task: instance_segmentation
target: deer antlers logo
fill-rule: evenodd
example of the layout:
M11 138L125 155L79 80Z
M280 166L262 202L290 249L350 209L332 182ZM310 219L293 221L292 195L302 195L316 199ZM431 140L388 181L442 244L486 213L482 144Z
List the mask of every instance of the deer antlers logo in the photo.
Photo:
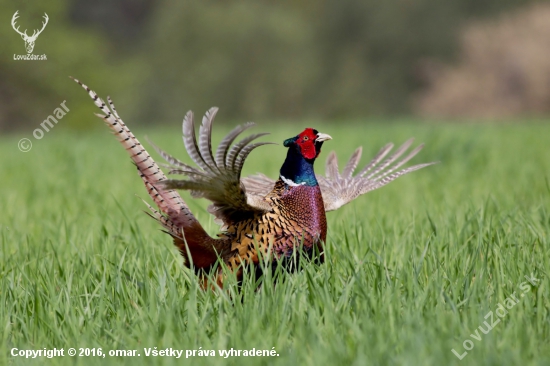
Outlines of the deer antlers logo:
M25 43L25 47L28 54L32 53L35 45L35 42L37 38L47 25L49 19L46 12L44 16L45 22L42 23L42 29L38 30L34 30L33 34L30 36L27 35L26 28L24 32L19 31L19 25L16 29L16 20L19 16L18 15L18 11L16 11L12 18L11 24L13 28L17 33L21 35Z

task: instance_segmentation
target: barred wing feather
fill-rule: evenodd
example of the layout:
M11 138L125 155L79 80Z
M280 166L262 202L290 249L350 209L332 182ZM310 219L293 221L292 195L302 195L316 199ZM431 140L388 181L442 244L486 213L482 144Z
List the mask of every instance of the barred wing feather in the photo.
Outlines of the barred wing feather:
M382 148L368 164L354 177L353 174L359 162L362 152L361 146L354 152L344 168L342 175L339 174L337 158L335 152L331 152L327 158L326 165L326 177L317 175L317 179L321 189L325 206L325 211L333 211L350 202L359 196L371 191L379 188L406 174L437 163L433 162L415 165L399 170L397 170L420 152L424 145L420 145L408 153L405 157L401 158L413 143L413 138L407 141L385 160L382 160L393 150L393 144L388 144Z
M154 146L157 151L172 167L170 174L181 174L187 176L186 180L169 179L159 183L166 189L179 189L190 190L193 197L198 198L205 198L213 202L207 210L226 226L251 216L256 213L270 209L269 204L260 196L247 194L245 187L241 182L241 173L244 162L249 153L256 148L271 143L267 142L251 143L256 139L267 134L263 133L251 135L233 144L239 135L255 124L249 123L236 127L221 141L214 156L212 149L211 135L213 119L218 110L215 106L207 112L202 121L197 140L192 112L188 112L183 121L183 139L186 151L198 167L193 167L178 160L167 153Z
M362 147L357 148L346 164L341 174L339 170L337 157L334 151L327 157L325 170L327 176L316 175L321 190L326 211L333 211L350 202L361 195L384 186L403 175L437 163L435 162L420 164L397 170L419 153L424 145L420 145L408 153L404 158L400 159L413 143L413 139L410 139L397 149L394 153L384 160L394 147L391 143L384 146L364 168L355 176L352 176L359 163L362 153ZM247 191L250 195L263 196L269 193L275 182L263 174L258 174L242 179Z

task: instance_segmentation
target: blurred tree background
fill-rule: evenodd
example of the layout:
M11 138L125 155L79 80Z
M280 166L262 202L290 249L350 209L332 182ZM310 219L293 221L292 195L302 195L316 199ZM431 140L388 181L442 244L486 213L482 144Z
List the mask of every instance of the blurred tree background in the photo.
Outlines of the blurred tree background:
M428 117L465 117L498 118L522 115L544 115L550 111L550 59L546 55L549 51L550 14L549 1L509 0L369 0L233 1L205 0L201 1L103 0L92 2L77 0L22 1L0 0L2 42L0 46L0 130L33 129L65 99L71 111L67 124L75 128L88 128L93 106L67 76L77 77L103 96L112 95L125 120L145 124L180 121L187 110L192 109L200 114L212 105L220 106L225 120L356 119L372 116L399 116L417 114ZM9 23L18 9L20 30L40 28L44 11L49 15L49 23L36 42L34 54L47 54L47 61L14 61L14 55L26 54L23 41Z

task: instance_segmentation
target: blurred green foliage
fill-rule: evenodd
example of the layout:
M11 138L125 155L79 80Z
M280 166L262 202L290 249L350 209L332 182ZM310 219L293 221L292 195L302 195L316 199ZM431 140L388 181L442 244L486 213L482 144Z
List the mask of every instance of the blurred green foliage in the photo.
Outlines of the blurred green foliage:
M88 122L79 116L89 115L94 108L86 98L71 98L77 89L67 76L71 75L93 81L95 85L100 85L112 93L122 94L123 87L135 79L135 74L127 65L135 63L132 59L122 60L121 56L116 57L116 46L96 30L79 26L71 22L68 11L70 2L63 0L51 0L47 2L34 2L0 1L0 11L3 15L2 28L2 42L0 46L0 93L2 101L0 108L0 129L11 130L23 127L35 128L65 100L72 114L71 125L77 127L85 126ZM14 60L14 55L26 55L23 39L11 28L11 19L16 10L20 11L17 23L21 30L27 29L30 36L34 29L40 28L44 13L48 14L49 22L36 41L33 54L39 55L46 54L48 61L30 61Z
M453 1L421 0L356 1L352 0L298 1L177 1L123 0L88 3L83 0L51 0L47 2L22 2L11 0L0 0L2 42L0 46L0 130L36 127L65 99L71 112L64 124L78 128L87 128L93 107L70 80L69 75L79 78L103 96L110 95L131 114L125 118L142 124L181 120L188 108L200 113L213 105L219 106L225 119L355 118L370 115L396 115L410 112L410 95L423 85L418 65L425 57L452 61L456 47L456 35L460 26L473 17L485 17L530 1L519 0ZM38 28L45 11L51 20L37 41L34 54L47 54L47 61L15 61L13 54L26 54L22 39L11 29L10 20L17 9L20 15L18 22L22 30Z

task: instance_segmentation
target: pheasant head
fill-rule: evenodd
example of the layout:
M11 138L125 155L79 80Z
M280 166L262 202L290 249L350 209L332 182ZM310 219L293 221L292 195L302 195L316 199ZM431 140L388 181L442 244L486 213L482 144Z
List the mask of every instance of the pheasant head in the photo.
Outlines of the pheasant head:
M306 128L303 132L296 136L288 139L284 141L284 146L288 148L287 157L281 168L280 173L281 178L286 184L291 186L298 185L317 186L318 184L314 173L313 166L315 159L319 156L323 142L332 139L328 134L321 133L312 128Z

